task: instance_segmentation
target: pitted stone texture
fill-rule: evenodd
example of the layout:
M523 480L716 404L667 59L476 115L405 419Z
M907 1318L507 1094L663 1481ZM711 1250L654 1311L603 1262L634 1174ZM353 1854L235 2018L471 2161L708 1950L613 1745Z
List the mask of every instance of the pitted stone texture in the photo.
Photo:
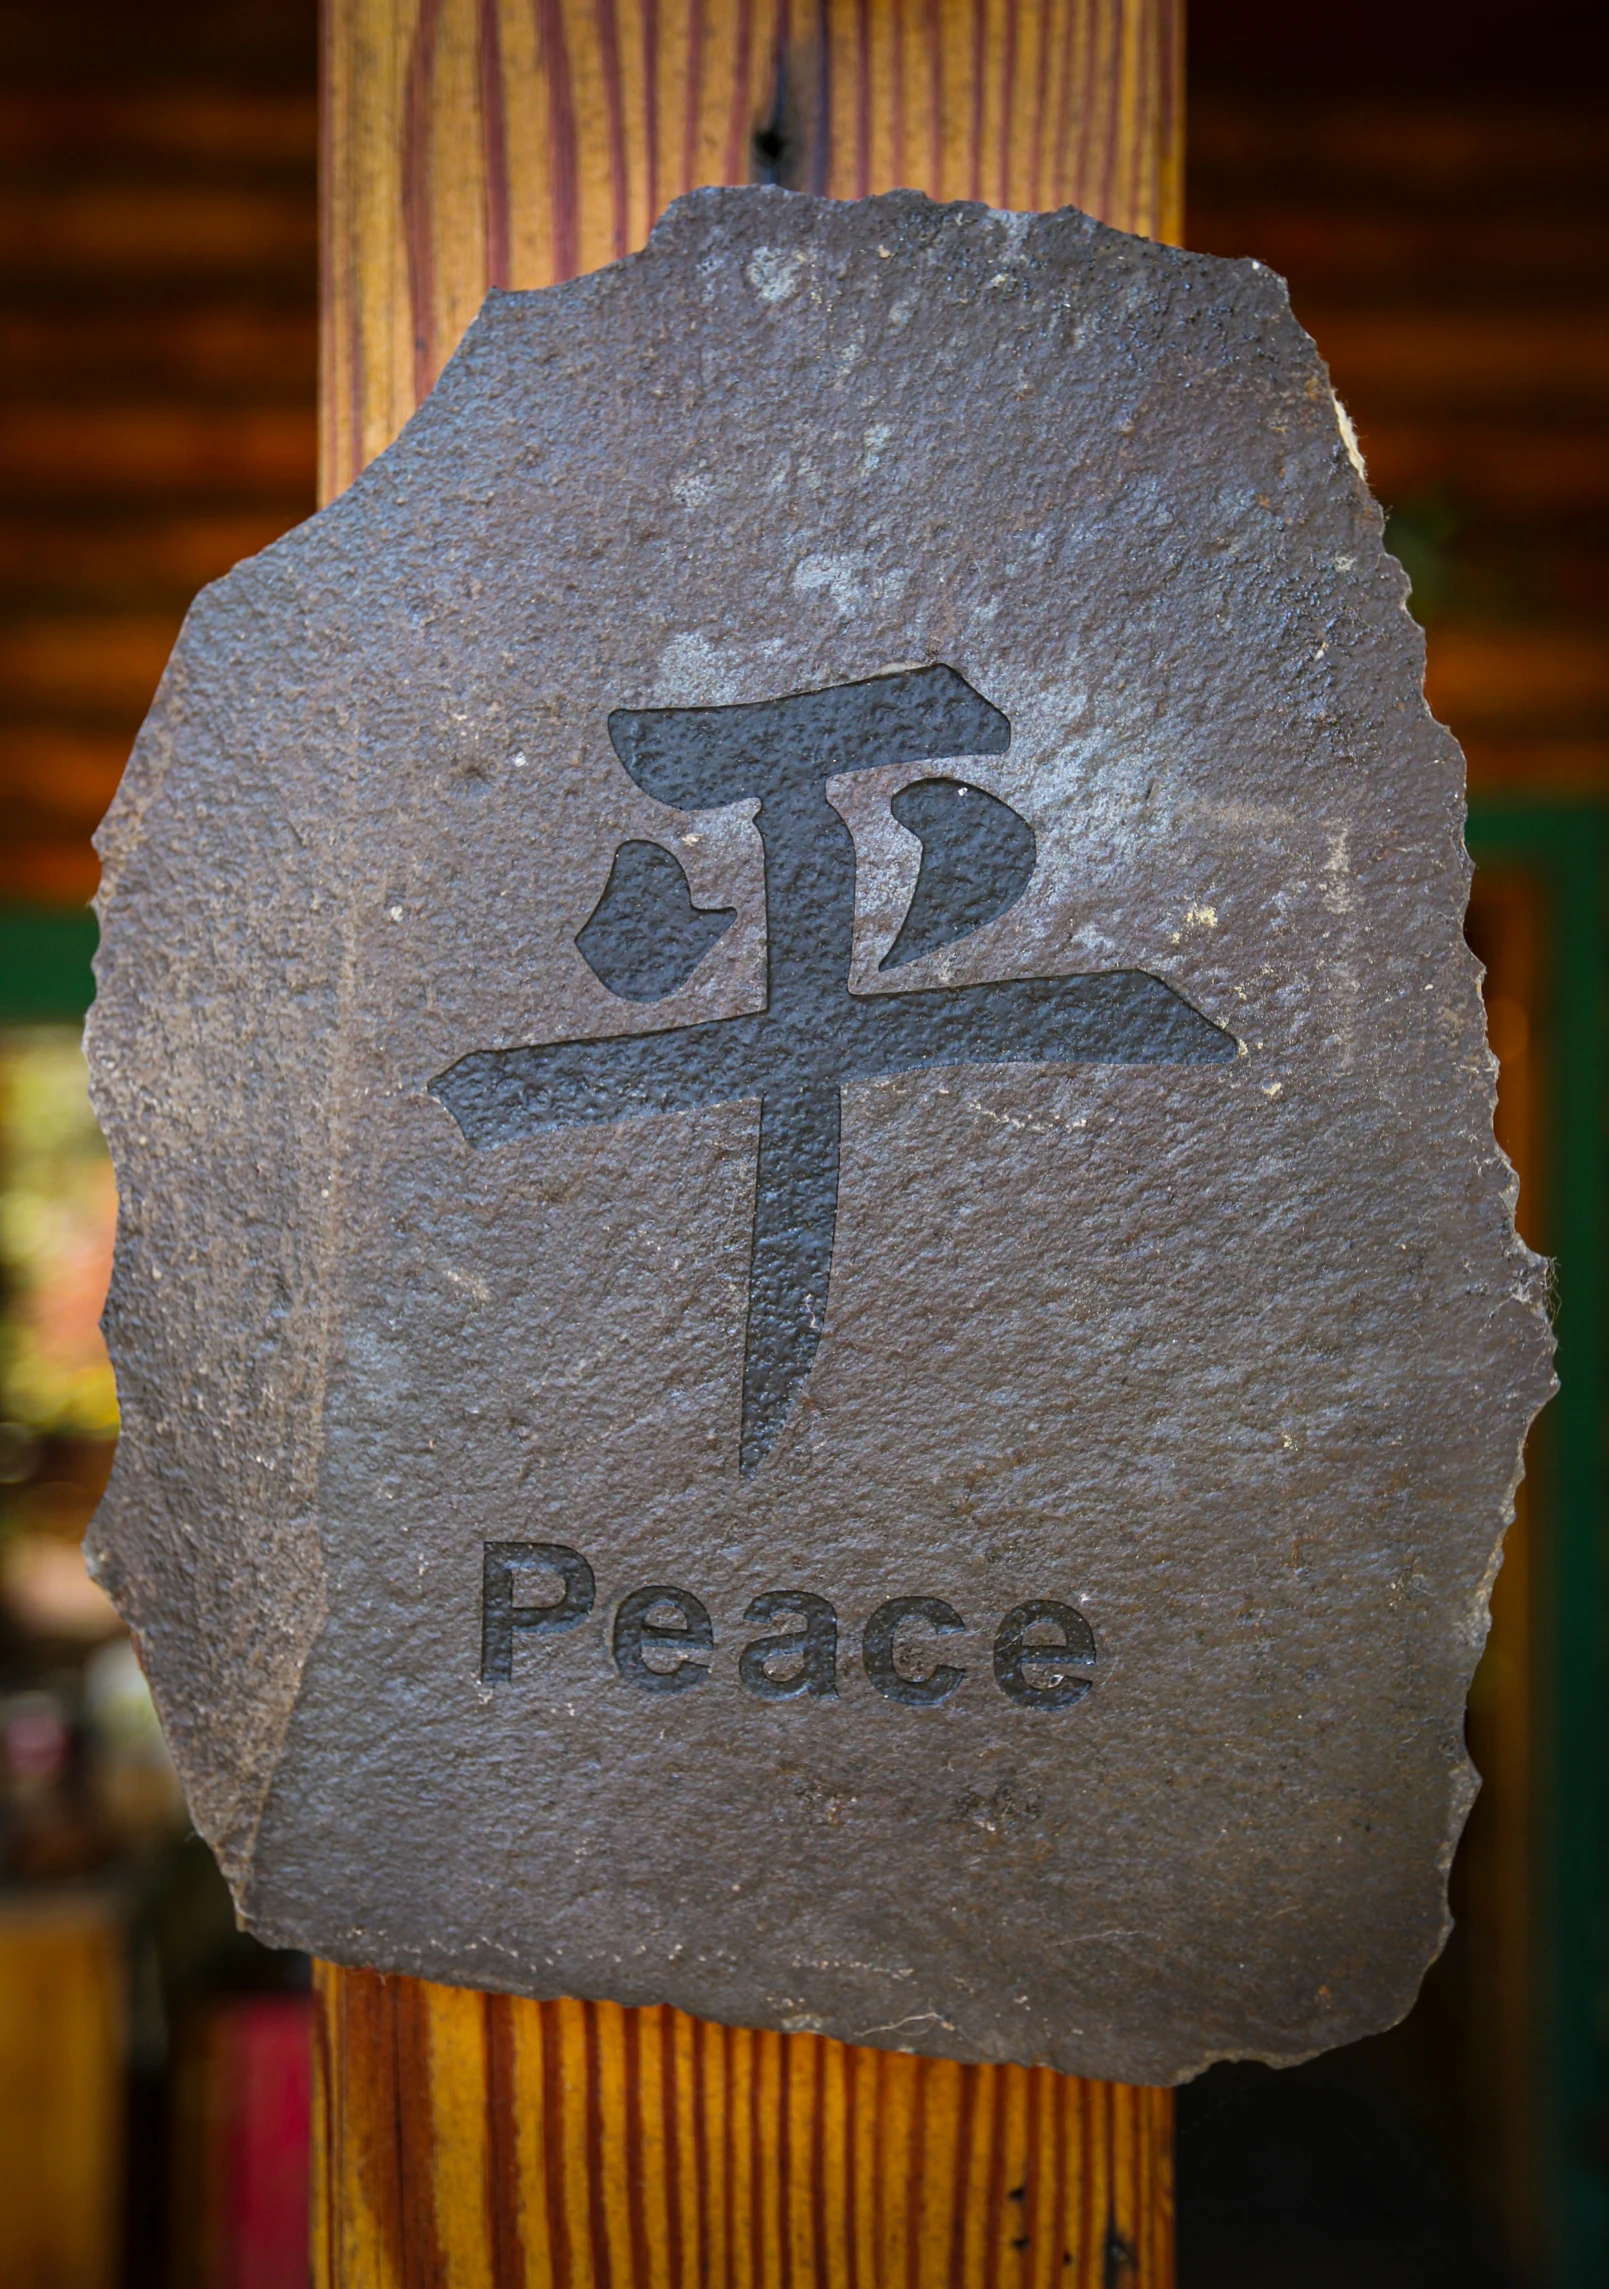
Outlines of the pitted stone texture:
M493 295L422 412L344 498L197 600L109 822L93 1067L123 1209L109 1324L126 1427L92 1552L139 1641L192 1803L255 1930L331 1958L528 1993L586 1993L941 2054L1165 2082L1228 2053L1293 2059L1399 2016L1445 1932L1445 1871L1473 1789L1460 1724L1526 1425L1551 1386L1539 1266L1516 1240L1474 963L1463 943L1462 761L1422 703L1422 644L1317 357L1268 270L1165 250L1068 213L1030 220L900 195L849 206L754 189L679 201L643 255L545 294ZM633 784L606 730L613 710L754 703L942 662L1011 723L1003 752L843 771L828 794L855 840L854 993L1141 972L1228 1037L1229 1062L962 1064L846 1086L825 1332L774 1445L745 1477L738 1452L759 1115L755 1101L470 1142L430 1085L471 1054L701 1024L766 1007L767 878L753 802L678 813ZM890 803L935 775L982 788L1033 828L1035 868L1016 902L952 944L885 971L924 853ZM632 950L609 908L595 972L577 945L627 843L670 852L698 909L736 915L666 1000L622 999L603 980ZM563 1544L594 1570L594 1605L566 1632L516 1631L510 1680L481 1679L486 1544ZM761 1700L739 1678L750 1602L775 1589L814 1591L838 1617L837 1695ZM1023 1708L995 1683L1001 1617L1030 1598L1074 1605L1095 1633L1094 1689L1069 1707ZM620 1601L652 1584L692 1592L711 1617L709 1676L691 1691L642 1691L613 1657ZM945 1600L966 1628L913 1643L967 1674L938 1706L888 1700L866 1673L861 1631L888 1598Z

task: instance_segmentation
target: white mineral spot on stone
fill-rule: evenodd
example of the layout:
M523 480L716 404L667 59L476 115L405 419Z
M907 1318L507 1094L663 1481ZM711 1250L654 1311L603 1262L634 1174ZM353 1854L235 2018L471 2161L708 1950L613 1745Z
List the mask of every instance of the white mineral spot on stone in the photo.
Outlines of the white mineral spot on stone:
M465 1290L481 1305L491 1302L493 1292L489 1283L479 1275L463 1273L451 1267L444 1267L444 1277L454 1285Z
M863 610L870 601L884 601L902 594L909 576L898 567L876 577L869 577L875 560L862 551L842 554L814 554L802 559L795 568L791 584L797 594L825 593L839 613L846 616Z
M800 250L783 250L763 246L755 249L745 269L745 277L764 303L774 305L784 302L797 292L802 282L801 273L808 257Z
M1339 429L1350 460L1359 478L1366 480L1366 470L1354 427L1339 397L1332 393L1335 412Z
M669 706L728 704L754 696L740 687L733 662L699 631L674 636L664 645L650 698L654 705Z
M996 225L1005 241L1004 256L1008 261L1019 258L1028 232L1035 218L1033 214L1004 209L990 209L989 220ZM990 284L999 283L996 279L991 279Z
M1324 902L1330 911L1340 914L1349 913L1352 902L1352 892L1349 877L1349 852L1350 830L1344 829L1327 837L1327 853L1324 870L1331 879L1324 892Z

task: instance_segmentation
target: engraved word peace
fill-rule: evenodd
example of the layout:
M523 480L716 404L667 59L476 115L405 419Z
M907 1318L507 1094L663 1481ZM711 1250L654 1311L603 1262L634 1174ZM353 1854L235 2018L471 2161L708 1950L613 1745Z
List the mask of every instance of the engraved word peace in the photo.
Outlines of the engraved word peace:
M490 1685L514 1680L516 1640L546 1640L577 1627L595 1608L597 1579L587 1559L568 1545L524 1541L486 1543L483 1551L481 1681ZM767 1590L750 1601L743 1618L748 1625L771 1625L771 1633L746 1642L737 1656L737 1683L750 1696L773 1702L839 1697L838 1620L833 1603L817 1592L791 1588ZM686 1588L653 1583L626 1592L615 1607L609 1642L615 1668L625 1686L658 1694L684 1693L708 1682L717 1642L707 1604ZM1053 1710L1074 1705L1092 1690L1097 1653L1094 1632L1079 1608L1063 1600L1039 1598L1020 1602L1000 1621L993 1640L993 1680L1009 1700L1026 1709ZM953 1663L933 1660L931 1640L963 1634L968 1626L950 1602L931 1596L897 1596L880 1603L861 1631L861 1660L867 1679L884 1699L911 1707L934 1707L952 1698L969 1673ZM558 1594L532 1597L532 1588Z

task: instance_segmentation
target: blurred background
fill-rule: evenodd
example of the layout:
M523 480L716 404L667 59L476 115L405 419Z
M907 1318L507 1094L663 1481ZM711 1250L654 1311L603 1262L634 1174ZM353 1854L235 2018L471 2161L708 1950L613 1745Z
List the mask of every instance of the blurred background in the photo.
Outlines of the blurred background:
M1391 2034L1290 2071L1219 2067L1180 2097L1179 2170L1182 2289L1596 2289L1609 2278L1609 1678L1605 1626L1605 890L1609 872L1609 91L1603 9L1565 0L1357 0L1342 18L1278 0L1192 0L1188 243L1280 269L1347 402L1429 639L1429 696L1469 754L1476 875L1468 932L1481 960L1522 1231L1556 1260L1562 1394L1539 1423L1468 1724L1484 1786L1452 1876L1458 1929L1411 2016ZM77 1553L116 1439L115 1393L97 1331L116 1197L87 1098L78 1032L91 993L95 829L193 591L314 508L316 321L316 12L309 0L0 0L0 2289L298 2289L307 2279L308 1967L239 1936L211 1856L190 1830L131 1647Z

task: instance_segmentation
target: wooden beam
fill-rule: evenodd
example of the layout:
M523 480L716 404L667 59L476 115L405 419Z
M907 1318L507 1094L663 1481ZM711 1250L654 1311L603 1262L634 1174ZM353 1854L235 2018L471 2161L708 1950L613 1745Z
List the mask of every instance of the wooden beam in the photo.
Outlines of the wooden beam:
M841 198L903 186L1019 210L1077 205L1122 228L1176 241L1182 226L1182 0L328 0L325 31L321 488L329 499L393 438L437 376L490 286L542 287L638 249L671 198L700 185L770 179Z
M0 1908L0 2289L29 2289L48 2283L63 2289L112 2289L118 2275L123 2129L124 1932L109 1902L91 1897L24 1897Z
M725 2029L673 2011L567 2000L543 2003L319 1966L315 2117L315 2278L319 2289L389 2289L450 2283L512 2289L1162 2289L1172 2281L1171 2094L1013 2067L979 2067L848 2046L815 2036Z
M970 2067L587 2001L537 2003L320 1965L317 1978L314 2249L318 2289L411 2289L415 2283L550 2289L1167 2289L1172 2280L1171 2095L1008 2067ZM1181 0L325 0L321 492L329 499L393 438L430 387L490 286L541 287L634 251L670 198L704 184L768 179L842 198L903 186L1020 209L1076 204L1123 228L1176 240L1182 207Z

